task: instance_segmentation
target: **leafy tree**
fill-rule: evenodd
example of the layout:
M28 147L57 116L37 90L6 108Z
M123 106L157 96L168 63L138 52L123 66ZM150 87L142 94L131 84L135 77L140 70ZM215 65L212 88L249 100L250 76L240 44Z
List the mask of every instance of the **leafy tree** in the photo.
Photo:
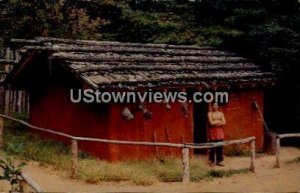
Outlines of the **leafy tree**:
M275 72L279 80L279 90L272 96L278 96L279 100L284 98L288 101L294 101L296 104L286 104L291 107L284 110L292 113L292 118L286 117L283 122L292 122L299 125L300 119L300 96L293 94L293 100L288 100L289 96L283 96L279 93L294 93L299 92L300 86L299 74L300 70L300 37L300 5L298 0L204 0L192 2L185 0L164 1L144 0L95 0L91 1L71 0L3 0L0 3L0 32L3 42L7 44L10 37L29 38L37 36L50 36L68 38L73 38L120 41L155 43L186 44L209 45L236 52L252 59L266 69Z
M4 39L8 40L12 37L31 38L38 36L43 36L66 37L71 38L94 39L99 39L101 36L99 28L106 22L99 18L92 18L89 16L84 8L78 8L71 6L66 6L66 1L60 0L20 0L11 0L10 2L2 5L10 6L9 7L6 14L7 19L0 21L3 27L1 30L4 35Z

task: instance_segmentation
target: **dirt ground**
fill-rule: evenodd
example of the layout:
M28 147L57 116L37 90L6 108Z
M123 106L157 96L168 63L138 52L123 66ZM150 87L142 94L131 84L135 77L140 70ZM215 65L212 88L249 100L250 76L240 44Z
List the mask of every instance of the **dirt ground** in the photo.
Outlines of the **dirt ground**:
M215 178L212 181L204 180L200 182L187 184L185 185L181 183L159 183L149 186L140 186L134 185L128 182L123 182L119 183L113 182L112 183L106 182L95 184L89 184L85 182L71 179L66 175L68 174L46 167L42 167L36 162L29 162L24 171L30 175L45 191L50 192L132 192L214 192L300 192L300 162L288 164L286 162L300 156L300 149L288 147L282 147L281 160L282 164L281 168L273 168L275 161L275 156L270 156L266 155L257 157L256 162L256 173L237 174L231 177ZM226 167L218 167L215 169L236 169L249 167L250 159L249 157L226 157L225 160ZM0 180L0 192L9 190L8 184ZM200 159L206 159L203 155Z

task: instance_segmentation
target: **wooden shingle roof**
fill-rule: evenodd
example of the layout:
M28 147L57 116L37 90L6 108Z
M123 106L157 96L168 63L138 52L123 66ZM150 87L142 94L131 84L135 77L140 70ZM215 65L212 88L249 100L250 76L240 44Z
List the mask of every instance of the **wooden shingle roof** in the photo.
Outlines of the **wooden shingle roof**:
M20 40L16 39L11 41L26 44L19 51L24 54L34 51L34 50L47 53L51 62L57 62L74 73L84 81L95 88L127 88L167 86L172 87L180 85L191 86L197 86L203 84L255 84L273 82L273 73L262 71L261 67L242 57L240 57L233 53L218 50L211 47L189 46L158 44L124 43L118 42L96 41L75 40L52 38L37 38L32 40Z

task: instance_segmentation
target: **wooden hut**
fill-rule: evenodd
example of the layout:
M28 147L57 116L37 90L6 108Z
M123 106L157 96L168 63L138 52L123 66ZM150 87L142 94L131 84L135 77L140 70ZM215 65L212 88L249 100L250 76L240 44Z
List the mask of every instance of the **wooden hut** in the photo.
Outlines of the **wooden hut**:
M99 138L138 141L186 143L202 143L207 141L207 117L208 105L204 103L185 103L175 102L170 104L160 103L144 103L144 109L139 108L141 104L135 103L128 104L118 103L99 104L95 103L74 103L70 101L70 88L95 89L106 91L138 91L142 92L150 88L154 91L169 91L184 90L190 93L197 91L229 91L229 103L221 106L227 120L225 128L225 136L226 140L255 136L257 140L256 145L259 150L263 147L263 138L264 134L263 123L252 102L256 101L263 112L264 96L264 89L273 83L272 73L264 71L257 65L248 60L233 53L217 50L211 47L156 44L124 43L118 42L73 40L52 38L38 38L31 40L12 40L12 42L22 44L22 48L18 50L21 56L20 61L15 67L7 79L17 88L25 88L30 94L30 124L77 136ZM88 142L79 142L79 148L100 158L114 161L128 158L137 159L144 159L155 156L179 155L179 149L107 144ZM65 141L63 138L42 133L43 136ZM132 116L130 121L123 118L124 110ZM145 110L152 113L152 116L145 116Z

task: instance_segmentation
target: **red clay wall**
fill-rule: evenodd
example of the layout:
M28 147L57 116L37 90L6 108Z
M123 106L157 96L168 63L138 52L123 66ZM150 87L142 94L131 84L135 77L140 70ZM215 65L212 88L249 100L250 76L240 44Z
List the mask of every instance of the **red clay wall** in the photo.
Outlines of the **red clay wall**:
M137 105L115 104L110 105L90 104L75 104L70 101L69 94L69 90L61 87L53 87L48 89L45 93L32 101L30 115L30 122L34 125L48 128L77 136L125 140L142 141L154 141L154 133L156 131L157 141L162 142L168 142L167 133L168 128L170 142L179 143L183 141L193 143L193 127L192 104L189 104L189 112L186 118L181 110L181 104L177 103L171 105L170 112L166 109L164 104L146 104L147 109L154 114L150 120L145 120L141 111L134 112L135 119L126 122L121 116L122 109L126 106L133 111ZM225 127L225 140L236 139L252 136L257 136L257 147L262 149L263 141L263 129L262 122L257 111L253 108L252 101L255 99L262 108L263 104L263 91L243 91L230 93L229 99L229 103L221 107L226 116L227 124ZM113 161L130 158L141 159L146 159L157 155L157 151L155 147L150 147L123 145L111 145L100 143L84 142L80 142L78 147L88 152L101 158ZM179 156L181 150L174 148L174 149L158 147L158 156L171 155L171 151ZM56 139L61 140L65 139L50 135Z
M145 120L141 111L136 112L133 120L127 122L122 119L120 115L124 105L114 105L111 110L109 130L111 140L112 139L128 140L141 141L149 141L154 142L154 131L156 134L158 142L168 142L167 131L168 129L170 142L175 143L182 143L182 140L189 142L193 142L193 128L192 111L191 104L189 113L187 117L180 111L181 104L177 103L171 104L171 111L167 111L164 104L153 104L155 103L146 105L148 110L154 114L150 120ZM156 156L158 151L158 156L171 155L172 152L179 155L181 150L177 148L172 148L174 149L159 147L157 149L154 147L110 145L111 157L114 160L130 158L134 153L136 158L140 158L144 159L150 157ZM134 107L129 108L133 109Z
M30 122L35 125L51 129L73 135L77 136L88 137L108 138L108 132L107 128L109 124L109 109L102 106L96 106L71 103L69 95L69 90L63 88L59 88L48 88L47 92L35 99L31 102L30 115ZM84 142L80 142L78 146L89 152L96 155L97 154L102 155L98 157L109 159L109 153L107 144ZM43 133L43 136L49 137L67 142L69 142L69 140L55 135L51 135ZM97 111L93 111L93 109L97 109Z
M221 107L221 109L224 113L226 118L227 123L224 129L225 131L225 140L244 138L251 136L256 136L256 147L261 150L263 146L263 138L264 134L263 127L263 123L259 115L258 111L254 108L253 103L254 99L258 103L263 113L263 92L259 90L253 90L251 91L247 91L229 92L229 103Z
M47 89L46 93L33 101L31 105L30 118L30 122L34 125L53 129L77 136L138 141L154 141L154 132L155 130L158 142L168 142L166 131L168 127L170 142L181 143L182 139L187 142L193 142L193 131L192 106L189 104L189 113L186 118L180 109L182 104L171 104L171 111L167 111L164 104L146 104L147 109L153 114L152 118L148 120L144 119L142 111L138 111L134 113L135 119L126 122L121 116L122 109L126 106L133 111L137 105L114 104L107 106L96 104L75 104L69 101L69 89L54 87ZM80 142L79 147L84 150L101 158L107 159L112 161L131 158L142 159L146 159L150 157L156 156L157 152L155 147L120 145L109 145L100 143ZM171 151L175 154L180 154L180 149L174 149L158 147L158 155L171 155ZM56 139L63 140L62 138L51 136Z

